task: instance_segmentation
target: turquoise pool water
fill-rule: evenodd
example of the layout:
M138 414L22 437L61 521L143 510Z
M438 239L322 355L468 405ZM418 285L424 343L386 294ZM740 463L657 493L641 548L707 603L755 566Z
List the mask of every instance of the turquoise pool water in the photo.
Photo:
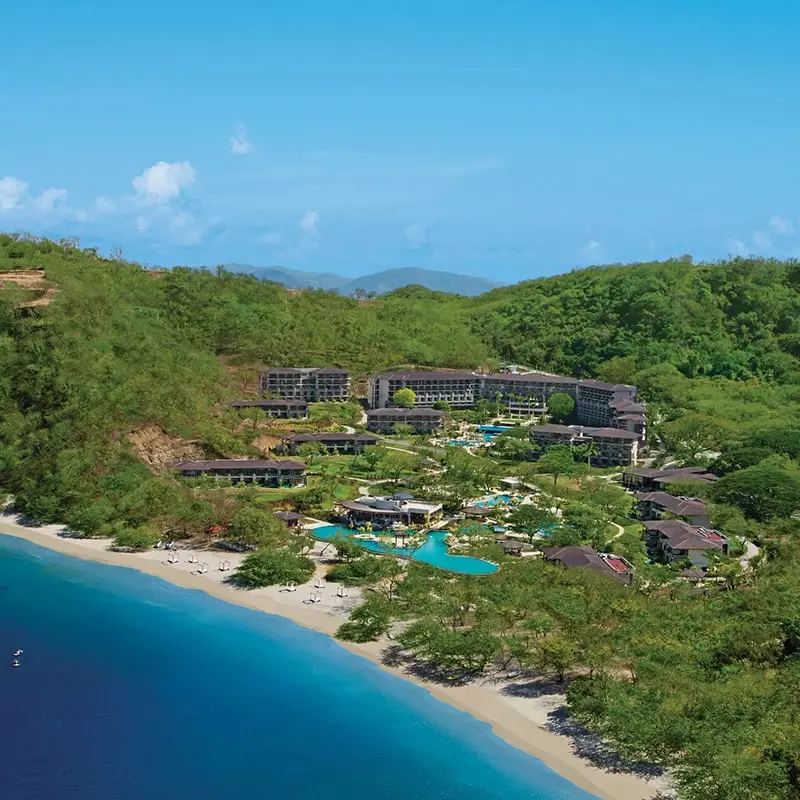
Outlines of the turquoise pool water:
M356 539L357 543L368 551L380 554L390 554L422 562L450 572L472 575L489 575L499 570L495 564L473 557L449 554L445 539L447 531L435 531L428 535L422 545L415 549L409 548L388 547L379 542L367 540ZM310 533L316 538L329 542L339 535L351 536L358 531L343 526L331 525L311 529Z
M480 507L494 507L498 505L508 505L512 499L512 495L508 494L500 494L484 500L480 500L473 503L473 505Z

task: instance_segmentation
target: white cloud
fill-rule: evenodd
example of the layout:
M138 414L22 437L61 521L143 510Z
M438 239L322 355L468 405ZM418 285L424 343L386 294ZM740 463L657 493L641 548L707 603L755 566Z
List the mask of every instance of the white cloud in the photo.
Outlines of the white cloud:
M733 238L735 239L729 239L726 244L730 252L735 255L742 256L748 255L748 248L742 240Z
M7 176L0 179L0 211L7 211L18 207L27 192L28 187L27 183L11 176Z
M419 223L414 223L404 228L404 235L410 248L415 249L421 249L428 241L428 235L427 228L423 225Z
M46 190L40 195L33 200L33 204L36 210L44 214L52 212L57 204L64 200L67 196L67 191L62 188L51 188Z
M299 224L300 228L304 231L311 234L316 234L319 222L320 222L320 216L318 212L314 211L307 211L301 218Z
M118 203L110 198L103 196L98 196L94 202L94 206L97 212L101 214L114 214L118 209Z
M182 190L193 183L197 174L189 161L169 163L161 161L145 170L141 176L135 177L132 182L138 198L146 202L164 203L179 196Z
M760 250L767 250L773 248L773 241L771 236L767 233L763 231L755 231L753 238L754 247Z
M230 152L235 155L246 155L254 151L255 146L247 137L247 131L246 126L239 124L236 131L230 138Z
M283 242L283 236L279 233L274 231L270 231L265 233L260 237L260 241L265 244L270 245L277 245Z
M790 220L774 215L769 219L769 225L776 234L783 235L791 235L795 233L795 228Z
M605 252L602 244L598 240L591 238L581 249L580 254L582 260L592 263L597 263L605 257Z

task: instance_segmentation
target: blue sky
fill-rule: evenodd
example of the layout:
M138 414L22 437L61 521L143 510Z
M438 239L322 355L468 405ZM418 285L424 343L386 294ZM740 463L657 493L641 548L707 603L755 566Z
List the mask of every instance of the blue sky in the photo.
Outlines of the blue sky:
M357 275L401 265L453 270L511 282L591 263L644 260L688 253L707 260L735 253L800 256L799 131L800 127L800 3L786 1L524 0L331 1L137 2L26 0L4 14L3 74L0 78L0 229L78 237L85 246L121 246L128 257L153 264L242 262Z

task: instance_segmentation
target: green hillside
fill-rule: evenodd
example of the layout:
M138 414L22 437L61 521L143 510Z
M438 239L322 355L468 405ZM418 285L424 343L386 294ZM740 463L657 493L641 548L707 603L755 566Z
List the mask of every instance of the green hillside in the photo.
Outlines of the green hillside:
M43 518L107 524L121 513L124 519L146 520L148 512L132 515L120 508L142 500L121 497L153 480L126 448L124 434L139 424L154 422L168 433L198 440L208 453L236 454L247 448L212 409L215 402L236 397L240 387L223 363L250 366L273 364L340 365L359 375L405 364L469 368L509 359L556 372L636 382L678 441L699 418L714 417L719 424L706 434L702 444L712 447L751 430L783 425L800 418L800 269L796 263L739 260L715 265L694 265L687 261L587 270L499 289L477 298L462 298L410 286L368 303L322 291L293 292L248 276L185 269L151 273L134 264L99 258L93 251L3 235L0 239L0 270L43 268L58 290L51 305L21 313L18 292L8 288L0 296L3 484L16 494L23 508ZM110 475L127 475L125 485L109 491Z

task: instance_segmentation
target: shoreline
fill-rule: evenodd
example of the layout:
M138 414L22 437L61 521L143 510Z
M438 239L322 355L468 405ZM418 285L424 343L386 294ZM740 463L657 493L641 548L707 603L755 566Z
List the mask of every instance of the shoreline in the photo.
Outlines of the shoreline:
M423 688L432 696L490 725L493 733L514 747L538 759L555 772L580 788L604 800L653 800L670 789L666 777L646 779L630 772L604 770L574 752L572 736L554 733L545 727L550 713L563 707L563 696L556 694L525 697L523 692L515 696L502 693L502 684L472 684L447 687L424 681L402 669L385 664L381 657L385 642L357 644L336 640L337 644L352 653L367 659L383 670ZM286 618L299 625L332 637L347 615L348 608L358 603L358 591L349 599L330 597L322 604L310 605L303 601L307 587L299 587L297 593L283 593L276 587L253 590L237 589L223 582L226 574L210 564L206 574L194 574L196 565L185 560L179 565L165 563L167 552L155 550L138 553L119 553L106 549L110 540L63 537L63 528L57 525L27 526L11 514L5 513L0 518L0 535L12 536L72 557L134 569L184 588L199 590L224 601L262 612ZM215 560L239 561L244 556L213 554ZM200 551L200 562L211 555Z

